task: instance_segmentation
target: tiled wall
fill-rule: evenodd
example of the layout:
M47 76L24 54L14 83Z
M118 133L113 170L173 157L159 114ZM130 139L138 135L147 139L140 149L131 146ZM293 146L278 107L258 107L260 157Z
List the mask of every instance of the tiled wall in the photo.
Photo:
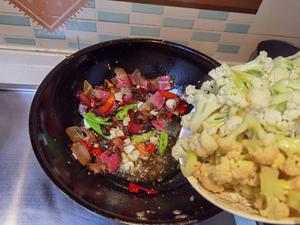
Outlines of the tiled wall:
M199 50L219 60L227 61L242 62L247 60L259 41L269 39L281 39L300 45L300 12L300 0L264 0L256 15L184 8L113 1L109 0L90 0L89 5L85 8L72 19L67 22L57 31L53 33L46 32L13 7L5 0L0 0L0 44L10 46L33 46L54 49L74 49L83 48L95 43L113 39L132 37L146 37L163 39L180 43Z

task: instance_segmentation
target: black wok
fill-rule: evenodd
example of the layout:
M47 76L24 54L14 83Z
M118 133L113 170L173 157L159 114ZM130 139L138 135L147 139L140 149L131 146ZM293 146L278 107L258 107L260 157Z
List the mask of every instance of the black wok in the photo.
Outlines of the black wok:
M112 175L89 175L87 170L80 165L72 156L68 146L70 142L65 133L65 128L71 125L80 123L80 116L78 112L78 101L76 97L77 90L81 89L83 80L87 80L94 85L99 84L108 76L112 75L111 68L122 67L131 73L136 67L149 77L165 74L169 74L175 77L175 83L179 92L184 91L185 84L197 84L201 81L208 79L207 72L220 64L203 54L189 48L170 42L148 39L123 39L97 44L79 51L64 60L51 71L40 85L36 93L31 107L29 124L31 141L36 156L41 166L53 182L68 196L89 210L122 222L145 223L191 223L206 219L221 211L201 197L186 181L181 175L179 171L161 184L157 184L158 194L154 196L148 196L142 193L137 194L129 193L126 188L129 182L125 179ZM145 216L139 217L140 213L145 211Z

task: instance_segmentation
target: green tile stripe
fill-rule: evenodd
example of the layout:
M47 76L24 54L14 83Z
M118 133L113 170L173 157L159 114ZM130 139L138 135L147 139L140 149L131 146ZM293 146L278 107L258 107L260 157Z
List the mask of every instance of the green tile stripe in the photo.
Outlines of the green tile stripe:
M190 30L193 26L193 20L184 19L180 19L176 18L165 17L164 20L163 26L165 27L169 27L186 28L190 28Z
M90 22L74 21L69 21L65 23L65 26L67 30L76 30L80 31L95 32L97 31L97 27L95 22Z
M199 41L217 42L220 40L221 35L220 33L216 33L200 32L194 32L192 35L192 40Z
M250 25L248 24L244 24L232 23L228 23L227 25L226 23L225 32L241 33L248 33L249 29L250 29Z
M26 38L22 38L8 37L4 37L5 42L9 44L13 44L28 45L34 45L36 44L34 39Z
M78 47L78 43L74 42L69 42L68 45L69 48L78 49L78 48L81 49L85 48L91 45L92 44L83 43L79 43L79 45Z
M54 39L65 40L65 33L62 31L50 32L52 33L39 29L34 29L34 33L36 38Z
M98 21L112 22L125 23L129 23L129 14L125 13L119 13L103 11L98 11Z
M229 15L229 13L227 12L222 11L206 10L199 10L198 18L208 19L217 20L227 20L227 19Z
M113 40L118 39L127 38L127 36L118 35L106 34L101 34L98 36L98 40L102 42L105 41Z
M0 15L0 24L5 25L11 25L26 26L30 26L30 23L28 18L23 16L18 16L4 15Z
M133 3L132 6L132 12L137 12L142 13L153 14L162 15L164 11L164 7L162 6L146 4Z
M133 26L132 25L130 32L131 35L143 36L158 37L160 36L160 28L147 27Z
M237 54L239 52L240 46L236 45L230 45L224 44L220 44L217 49L217 52L228 53Z

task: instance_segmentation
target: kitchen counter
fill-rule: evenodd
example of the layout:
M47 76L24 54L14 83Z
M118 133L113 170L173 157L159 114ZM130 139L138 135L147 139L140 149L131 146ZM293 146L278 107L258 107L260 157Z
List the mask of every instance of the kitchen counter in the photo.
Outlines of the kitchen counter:
M0 220L2 225L21 225L25 224L52 225L68 224L77 225L84 224L113 225L118 223L89 211L77 204L57 188L50 180L39 165L35 157L31 146L28 129L28 122L30 106L35 92L35 86L22 86L23 90L17 85L0 84L0 163ZM254 221L247 220L237 217L225 212L223 212L207 220L197 224L202 225L220 225L224 224L229 225L236 225L235 221L240 225L245 225L244 220L249 225L257 225Z

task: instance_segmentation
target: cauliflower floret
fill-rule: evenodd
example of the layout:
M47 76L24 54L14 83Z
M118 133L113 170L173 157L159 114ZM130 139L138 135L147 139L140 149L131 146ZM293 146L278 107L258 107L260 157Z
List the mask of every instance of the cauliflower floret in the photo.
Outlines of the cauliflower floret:
M291 180L292 183L294 187L294 190L299 191L300 191L300 176L298 176L292 179Z
M216 184L212 179L211 176L212 171L214 167L213 165L203 163L203 164L200 165L198 170L195 171L193 175L198 179L204 188L214 193L219 193L224 191L224 187Z
M244 121L234 130L224 137L219 137L217 138L217 142L221 149L222 150L226 152L233 151L241 151L243 147L242 144L237 141L238 136L246 131L247 131L248 127L251 122L252 119L250 117L246 116L244 119Z
M193 105L197 102L198 98L198 96L201 96L206 93L202 91L204 90L198 89L193 85L188 85L185 90L185 95L183 97L189 104L193 104Z
M247 99L250 104L250 107L252 107L257 110L259 110L268 107L270 103L271 99L271 94L269 90L265 88L253 88L248 92Z
M208 95L204 95L198 96L198 99L195 108L195 112L191 112L190 114L192 115L190 121L189 127L188 128L193 132L197 132L201 126L203 121L208 118L211 114L222 106L217 100L216 96L213 94L206 94Z
M175 159L179 160L181 158L185 158L186 152L188 151L192 151L196 152L198 149L202 149L202 147L200 143L200 134L198 133L194 133L194 134L180 138L179 138L174 146L173 145L172 151L172 155Z
M280 111L273 109L269 108L264 111L264 119L267 123L277 125L275 124L279 124L282 120L282 116Z
M300 116L300 108L298 109L294 109L286 110L283 115L283 119L287 120L288 121L292 121L296 119Z
M300 108L300 91L293 91L293 92L289 94L287 105L287 109L295 109Z
M269 109L271 108L264 110L264 116L262 120L262 123L265 129L269 132L280 134L289 135L291 128L291 124L284 120L280 111L273 109Z
M289 78L290 74L287 70L281 67L277 67L273 69L270 74L265 77L269 80L271 86L272 85L273 85L279 81L285 79Z
M287 157L285 163L283 167L283 171L287 174L291 176L295 176L300 175L300 151L299 153L300 145L300 139L287 137L281 136L279 136L279 142L278 140L279 147L285 154Z
M283 171L287 174L291 176L296 176L300 175L300 155L298 154L290 154L286 160L283 169Z
M270 145L266 145L260 140L243 140L242 144L248 151L249 155L253 157L254 161L262 165L271 165L274 161L279 153L279 151L278 144L275 142Z
M268 167L262 167L260 173L260 180L261 194L264 198L265 203L266 203L264 208L260 210L260 214L268 218L277 219L285 218L289 216L289 208L284 201L286 200L286 196L289 190L293 188L292 182L284 180L278 179L279 171L276 169Z
M208 156L212 154L218 149L218 145L216 141L213 136L209 135L207 131L205 130L201 133L200 137L200 141L201 145L205 151L205 154ZM202 152L201 154L203 154Z
M217 90L217 84L215 80L207 80L209 81L205 81L201 86L201 90L205 92L206 93L215 93Z
M220 185L233 183L248 184L249 180L255 178L257 168L254 162L249 161L241 159L235 159L236 156L236 153L229 152L226 156L222 156L220 164L216 165L212 170L212 178L216 183ZM235 157L231 157L234 153Z
M191 121L192 117L192 113L189 113L185 115L181 118L181 124L183 128L189 129L189 125Z
M289 215L289 208L286 203L281 202L276 199L277 200L268 201L271 206L266 208L267 209L260 210L261 215L271 219L278 219L287 218Z
M282 172L285 164L286 158L284 154L280 152L279 153L273 161L272 165L271 166L272 168L281 170Z
M294 91L288 95L288 100L286 105L286 109L283 114L283 119L287 120L288 121L292 121L298 119L300 115L300 91Z
M227 84L220 89L217 95L218 102L228 104L226 105L233 106L237 106L243 108L247 107L249 104L246 98L246 95L243 93L242 92L232 93L232 86L231 84Z
M298 191L291 191L288 193L287 200L287 205L297 211L300 212L300 192Z
M225 121L224 127L223 125L220 129L220 132L221 136L224 136L228 134L234 130L243 122L243 118L239 116L233 116L229 118Z
M208 117L202 124L202 129L207 131L208 134L212 135L216 134L219 128L224 125L224 123L227 117L227 113L225 112L217 112Z
M211 77L215 80L218 87L220 87L224 85L229 83L230 82L228 78L229 77L231 77L233 73L232 72L231 68L226 64L222 64L222 65L210 71L208 74Z
M268 57L267 52L263 51L261 51L257 57L253 60L245 64L238 65L230 67L233 69L231 70L238 71L247 72L251 71L255 72L259 72L263 74L268 74L273 68L273 63L272 58Z
M134 163L131 161L130 160L127 154L123 152L121 154L122 162L120 166L120 170L126 172L127 172L133 169L134 167Z
M173 147L172 150L172 156L176 159L180 159L178 158L185 157L186 151L191 151L196 152L199 157L204 158L205 158L214 153L214 152L218 147L218 146L214 138L207 133L207 131L203 131L200 135L200 133L193 133L192 135L180 138Z

